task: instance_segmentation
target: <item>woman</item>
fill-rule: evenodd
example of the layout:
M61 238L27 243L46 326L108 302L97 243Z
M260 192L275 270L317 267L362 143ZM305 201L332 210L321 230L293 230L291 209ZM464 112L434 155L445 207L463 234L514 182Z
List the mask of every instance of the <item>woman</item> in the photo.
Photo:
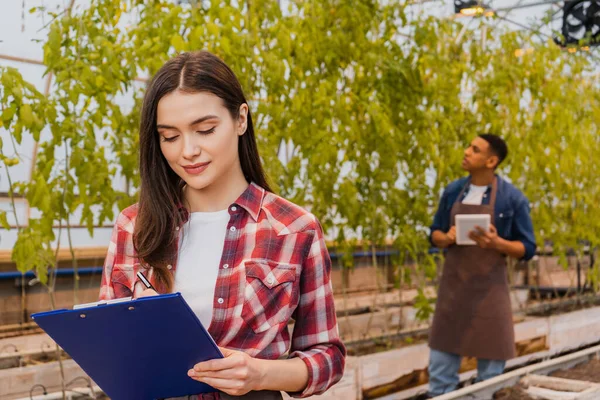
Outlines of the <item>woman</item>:
M142 269L160 293L180 292L222 350L225 358L200 363L187 373L191 378L206 383L221 391L216 397L242 396L259 399L280 399L283 390L298 398L324 392L342 377L345 360L345 348L339 339L330 280L330 261L319 222L312 214L272 193L266 180L257 149L251 115L241 87L235 75L223 61L208 52L183 53L168 61L152 79L144 99L140 132L140 170L141 182L139 203L126 209L118 216L105 264L100 299L157 295L136 279L137 270ZM296 321L290 343L288 323L292 318ZM212 393L199 398L216 398Z

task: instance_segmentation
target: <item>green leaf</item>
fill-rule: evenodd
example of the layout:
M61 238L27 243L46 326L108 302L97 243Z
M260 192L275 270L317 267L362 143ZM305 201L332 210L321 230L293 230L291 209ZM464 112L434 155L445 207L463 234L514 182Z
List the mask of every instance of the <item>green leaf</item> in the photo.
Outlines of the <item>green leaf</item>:
M171 45L175 48L175 50L179 52L184 51L185 47L185 43L183 39L180 35L175 35L171 37L171 42L170 40Z
M4 157L4 164L8 167L10 167L15 166L19 164L19 159L17 158L10 158L6 157L5 159Z
M10 225L7 218L7 212L2 210L0 210L0 225L5 228L3 229L10 230Z
M19 116L22 124L26 127L31 127L33 123L33 115L31 107L29 104L22 104L19 111Z

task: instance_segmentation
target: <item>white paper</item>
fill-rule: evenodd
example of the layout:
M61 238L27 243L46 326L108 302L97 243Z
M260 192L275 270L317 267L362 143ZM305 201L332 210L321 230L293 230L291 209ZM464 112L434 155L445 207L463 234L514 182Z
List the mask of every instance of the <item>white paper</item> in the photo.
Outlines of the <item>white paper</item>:
M126 297L122 298L119 298L111 300L103 300L95 302L79 304L73 306L73 309L78 309L89 308L94 307L99 305L110 304L125 302L131 301L133 297Z

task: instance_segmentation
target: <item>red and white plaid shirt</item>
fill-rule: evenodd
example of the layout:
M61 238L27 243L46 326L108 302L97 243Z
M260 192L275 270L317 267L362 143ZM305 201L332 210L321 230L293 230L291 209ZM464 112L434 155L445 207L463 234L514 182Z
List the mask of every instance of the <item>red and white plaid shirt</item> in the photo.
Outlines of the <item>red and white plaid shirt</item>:
M323 392L341 379L344 370L346 350L339 337L330 278L331 262L325 243L322 229L315 216L296 205L251 183L248 188L229 208L230 216L215 289L212 320L208 331L219 346L243 351L252 356L263 359L279 359L289 351L289 358L298 357L304 361L309 371L309 380L306 389L300 393L290 393L295 397L305 397ZM124 210L117 218L104 267L99 299L110 299L137 295L146 288L135 277L141 263L135 254L133 243L134 227L138 209L136 204ZM290 349L290 336L287 326L289 319L295 320ZM203 395L201 399L213 399L216 395ZM176 274L176 264L168 266ZM153 282L151 269L147 276Z

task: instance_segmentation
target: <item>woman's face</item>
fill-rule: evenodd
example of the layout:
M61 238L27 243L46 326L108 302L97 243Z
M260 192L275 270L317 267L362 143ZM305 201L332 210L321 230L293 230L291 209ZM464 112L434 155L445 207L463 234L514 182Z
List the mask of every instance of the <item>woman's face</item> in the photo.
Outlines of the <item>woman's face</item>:
M157 108L157 129L162 153L173 171L186 182L187 186L196 190L203 190L219 180L227 181L228 177L241 171L238 150L239 137L244 134L246 127L248 108L245 103L240 106L239 118L234 120L221 99L209 92L193 93L187 93L176 90L163 97L159 102Z

